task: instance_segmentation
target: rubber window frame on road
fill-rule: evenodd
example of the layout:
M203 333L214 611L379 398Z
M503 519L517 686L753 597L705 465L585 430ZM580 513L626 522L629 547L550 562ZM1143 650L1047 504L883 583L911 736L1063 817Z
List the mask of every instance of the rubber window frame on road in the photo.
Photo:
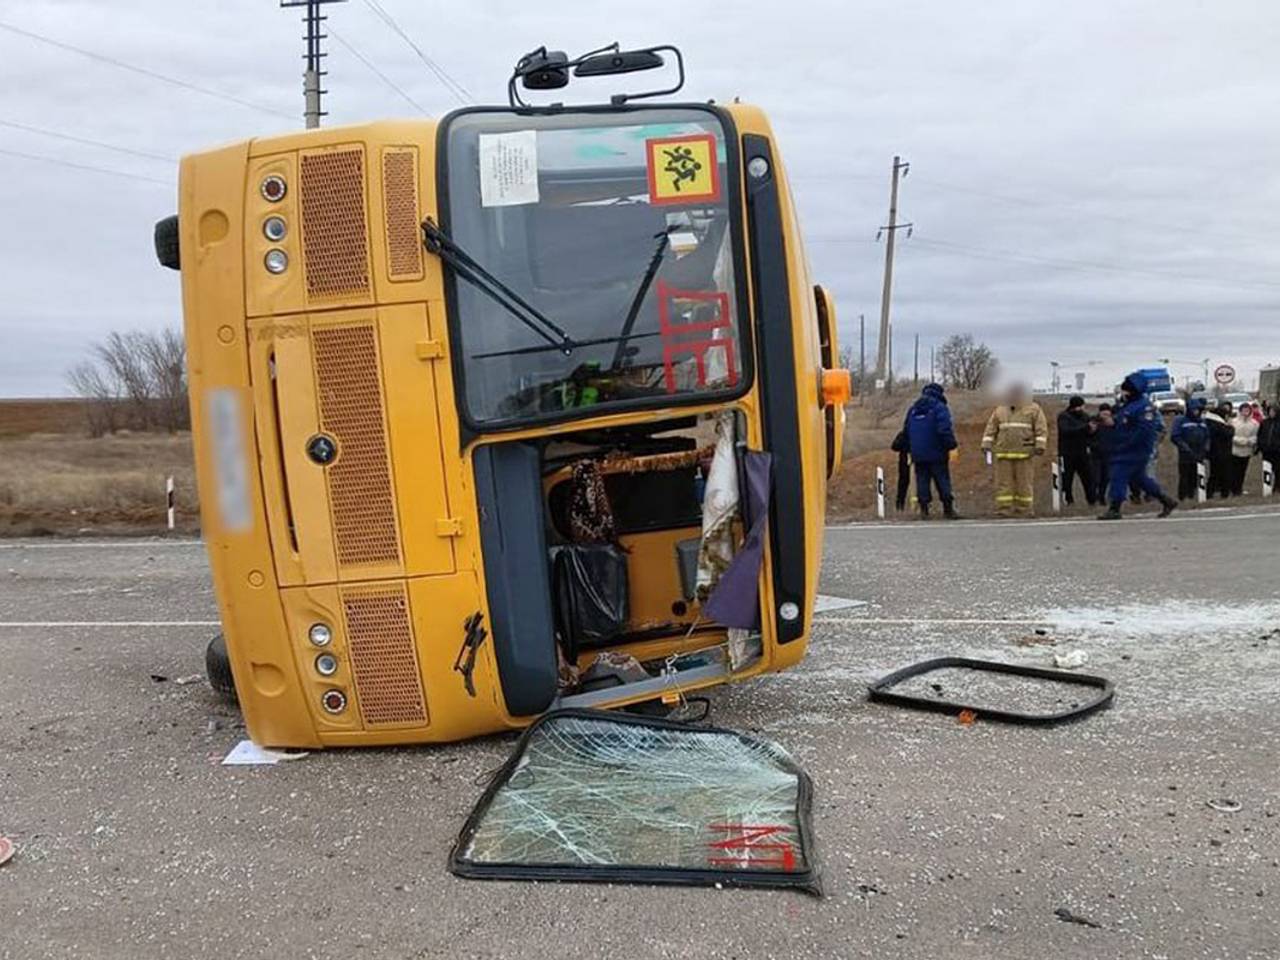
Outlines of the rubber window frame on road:
M613 711L574 708L547 712L524 730L505 763L496 771L462 827L448 857L448 872L465 879L486 879L760 888L793 888L819 897L823 896L812 827L812 782L807 774L775 745L728 729ZM574 718L699 735L709 734L735 738L747 746L771 752L770 760L782 771L796 778L795 827L804 868L792 871L630 864L598 864L486 862L469 859L465 854L496 797L522 765L526 747L542 726L567 718Z
M868 698L873 702L954 715L970 710L979 719L1034 726L1049 726L1079 720L1108 706L1114 698L1115 686L1109 679L1094 675L1069 673L1064 671L961 657L939 657L920 662L895 671L868 685ZM947 668L959 668L1048 680L1099 690L1096 697L1068 710L1050 714L1031 714L1010 710L1002 710L956 701L920 697L894 692L892 688L906 680Z

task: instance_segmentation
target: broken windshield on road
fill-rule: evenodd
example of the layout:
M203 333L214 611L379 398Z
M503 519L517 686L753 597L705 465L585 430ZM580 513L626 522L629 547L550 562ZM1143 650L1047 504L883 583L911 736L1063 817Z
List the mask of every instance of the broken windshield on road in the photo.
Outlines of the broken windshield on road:
M616 714L574 710L548 714L530 727L467 821L450 857L450 869L461 877L580 880L793 887L820 892L810 844L808 778L778 746L731 732Z
M564 112L526 116L496 110L461 113L447 122L446 231L455 245L498 280L513 299L554 324L548 333L533 329L541 323L512 322L511 308L455 269L449 291L452 329L459 343L467 415L477 425L546 419L620 405L728 398L745 388L749 375L740 338L740 297L728 145L721 117L710 109L652 108L617 113Z

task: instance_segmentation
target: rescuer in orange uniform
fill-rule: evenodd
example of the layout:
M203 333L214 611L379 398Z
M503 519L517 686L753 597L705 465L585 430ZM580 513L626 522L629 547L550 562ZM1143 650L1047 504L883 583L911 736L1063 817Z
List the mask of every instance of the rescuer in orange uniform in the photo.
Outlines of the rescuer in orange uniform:
M1015 384L1010 389L1004 403L996 407L989 418L982 441L982 449L994 454L996 488L995 499L997 516L1034 517L1034 458L1045 454L1048 443L1048 422L1041 407L1030 400L1025 386Z

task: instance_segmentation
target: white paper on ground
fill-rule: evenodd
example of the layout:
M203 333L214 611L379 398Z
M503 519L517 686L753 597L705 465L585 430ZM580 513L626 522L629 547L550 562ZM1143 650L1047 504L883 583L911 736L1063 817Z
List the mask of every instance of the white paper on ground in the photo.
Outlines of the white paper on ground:
M479 135L479 175L482 206L487 207L536 203L539 199L536 130L528 130L507 133Z
M298 752L289 752L261 747L249 739L239 741L222 761L222 765L274 765L282 761L287 761L299 759L308 755L306 751Z
M814 614L838 611L844 609L868 606L868 602L819 594L816 598L814 608Z

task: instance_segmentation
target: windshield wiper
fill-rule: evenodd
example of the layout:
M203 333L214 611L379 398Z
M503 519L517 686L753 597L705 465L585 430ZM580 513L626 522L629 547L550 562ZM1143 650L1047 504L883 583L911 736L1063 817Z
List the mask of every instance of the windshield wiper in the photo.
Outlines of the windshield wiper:
M422 224L424 247L451 267L457 275L481 291L554 348L568 356L579 346L563 329L526 301L517 293L497 278L459 246L428 217Z
M654 252L639 285L624 321L617 343L610 370L619 370L627 354L628 342L633 339L632 332L644 300L656 274L660 267L674 226L670 226L654 236L657 242Z

